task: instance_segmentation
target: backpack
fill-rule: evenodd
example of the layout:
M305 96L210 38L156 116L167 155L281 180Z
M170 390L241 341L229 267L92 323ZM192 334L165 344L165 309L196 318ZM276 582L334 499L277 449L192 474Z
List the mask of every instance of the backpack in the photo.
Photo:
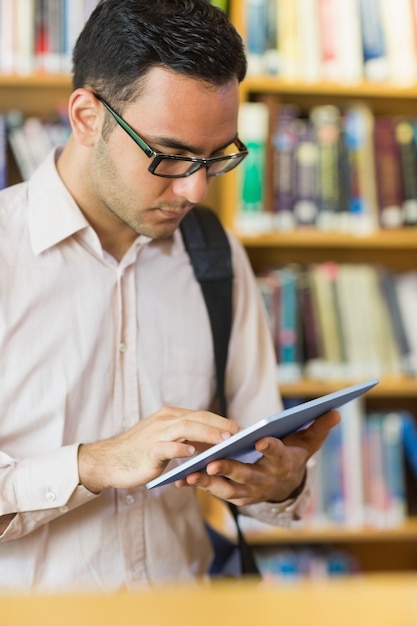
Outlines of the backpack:
M227 416L227 407L224 386L225 372L232 319L232 290L233 272L230 245L223 227L218 217L210 208L196 205L181 222L180 229L196 277L201 287L209 315L213 340L216 371L216 392L221 414ZM213 576L224 575L243 575L260 576L252 550L246 541L238 521L238 511L235 505L227 503L236 524L238 539L237 545L207 525L208 531L214 548L215 556L209 573Z

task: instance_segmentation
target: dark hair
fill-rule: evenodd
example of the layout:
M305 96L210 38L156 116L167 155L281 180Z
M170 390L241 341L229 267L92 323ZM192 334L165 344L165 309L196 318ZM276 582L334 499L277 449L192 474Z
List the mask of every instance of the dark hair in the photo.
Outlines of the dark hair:
M182 74L216 85L222 85L234 78L242 82L246 72L246 59L242 39L223 11L213 6L206 0L101 0L91 15L78 38L73 53L73 88L89 87L113 103L128 102L138 95L142 80L154 66L164 66Z

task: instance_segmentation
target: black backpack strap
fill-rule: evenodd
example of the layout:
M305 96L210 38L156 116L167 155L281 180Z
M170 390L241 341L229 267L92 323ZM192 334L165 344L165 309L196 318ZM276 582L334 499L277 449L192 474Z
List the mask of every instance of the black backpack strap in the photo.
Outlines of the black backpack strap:
M232 317L232 285L233 275L230 245L222 225L216 214L210 208L197 206L193 208L181 222L180 228L194 271L195 275L201 286L209 315L212 332L216 370L217 394L222 414L226 416L227 408L224 389L225 373Z
M213 340L216 370L216 390L221 412L225 417L227 413L227 405L224 387L226 365L232 318L232 290L233 272L230 246L227 236L219 219L213 211L207 207L197 206L192 209L181 222L180 228L186 248L194 270L195 275L201 286L210 319ZM228 503L237 528L241 573L253 576L260 576L251 548L247 543L238 522L238 510L235 505ZM210 531L214 544L219 543L215 532ZM220 573L212 569L212 573Z

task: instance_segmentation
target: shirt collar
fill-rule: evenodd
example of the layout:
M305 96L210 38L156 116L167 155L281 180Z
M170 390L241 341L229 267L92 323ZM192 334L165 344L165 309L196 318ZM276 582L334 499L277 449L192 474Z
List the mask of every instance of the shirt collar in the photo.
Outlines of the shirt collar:
M90 226L58 174L55 161L59 154L59 150L53 150L34 173L28 183L29 204L28 217L29 232L33 250L35 254L39 254L62 241L77 232Z

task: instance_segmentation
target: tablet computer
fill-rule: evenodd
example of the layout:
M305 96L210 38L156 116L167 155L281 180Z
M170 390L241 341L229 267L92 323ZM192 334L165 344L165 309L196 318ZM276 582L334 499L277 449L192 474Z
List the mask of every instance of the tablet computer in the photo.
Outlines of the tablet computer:
M367 392L378 383L379 379L373 379L357 384L300 404L284 410L269 417L258 421L221 442L196 455L170 470L166 471L156 478L147 483L146 488L151 489L181 479L192 473L205 470L208 464L215 460L227 458L240 460L244 462L253 462L262 456L254 447L256 442L263 437L271 437L282 438L289 434L306 426L316 418L333 409L337 409L343 405Z

